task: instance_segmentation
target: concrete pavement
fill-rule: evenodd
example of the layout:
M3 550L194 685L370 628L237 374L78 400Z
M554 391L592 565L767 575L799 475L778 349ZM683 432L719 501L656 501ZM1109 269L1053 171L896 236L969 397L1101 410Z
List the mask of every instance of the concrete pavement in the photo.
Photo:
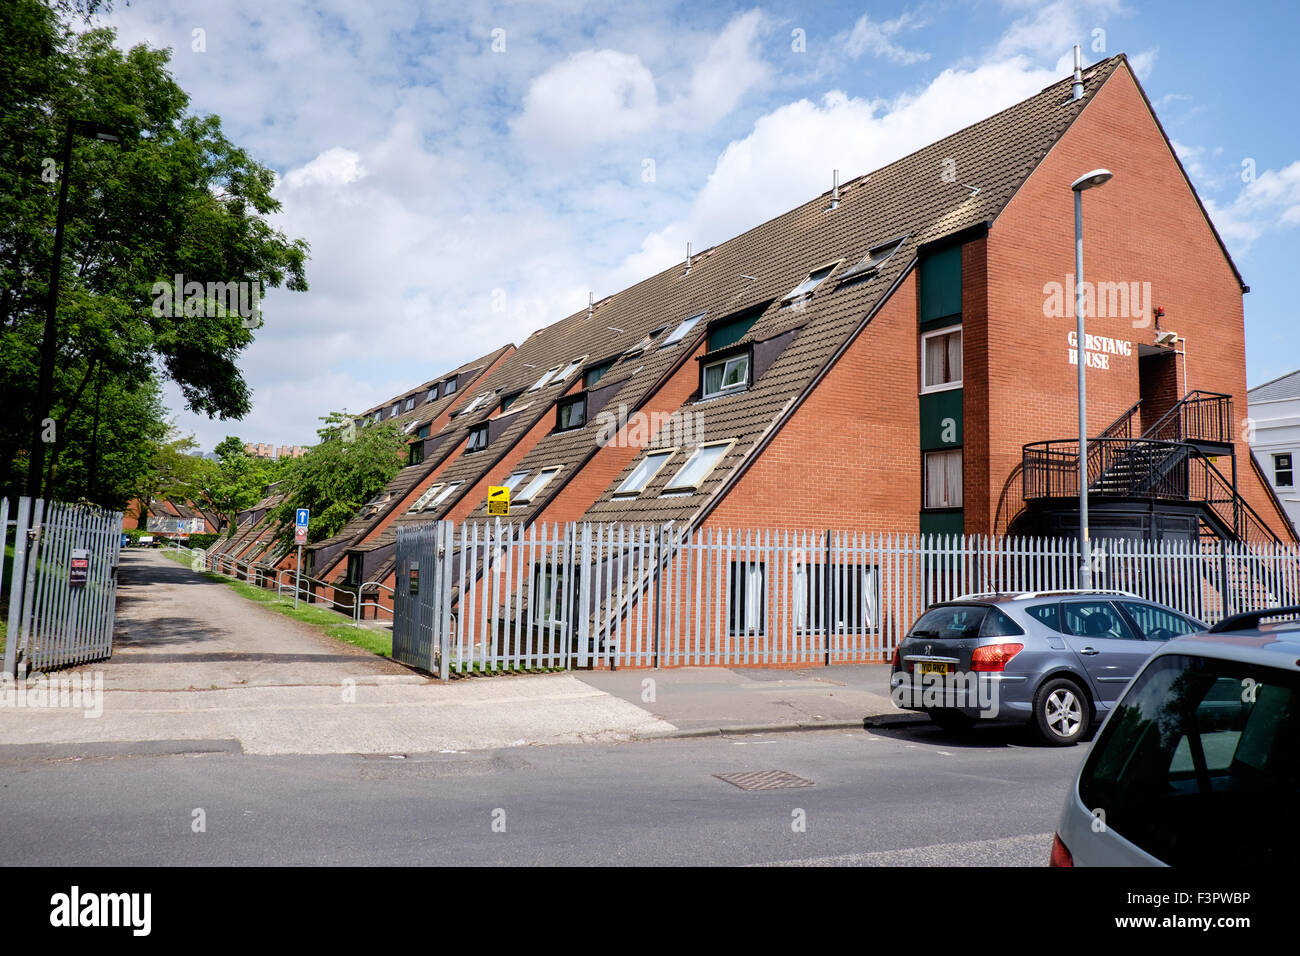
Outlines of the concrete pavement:
M82 709L0 706L0 744L55 745L70 753L96 744L123 745L146 742L183 752L215 746L259 754L403 754L486 749L512 746L818 728L861 728L864 716L898 713L888 701L888 668L879 665L789 670L693 668L467 678L443 684L358 648L329 639L312 626L286 618L155 552L131 549L123 553L113 659L56 676L89 676L102 681L102 714L89 719Z

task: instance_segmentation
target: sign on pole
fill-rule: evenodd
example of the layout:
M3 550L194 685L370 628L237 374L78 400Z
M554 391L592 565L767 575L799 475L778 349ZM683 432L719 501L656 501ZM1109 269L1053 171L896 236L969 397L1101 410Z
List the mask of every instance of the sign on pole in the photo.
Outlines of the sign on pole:
M72 549L70 558L69 579L69 586L73 588L84 587L88 578L89 556L89 549Z
M488 498L488 516L509 516L510 500L510 488L506 486L490 486Z
M295 609L298 607L301 585L302 561L302 547L307 541L307 536L310 513L308 508L297 508L295 516L295 543L297 547L297 565L295 585L295 599L294 603Z

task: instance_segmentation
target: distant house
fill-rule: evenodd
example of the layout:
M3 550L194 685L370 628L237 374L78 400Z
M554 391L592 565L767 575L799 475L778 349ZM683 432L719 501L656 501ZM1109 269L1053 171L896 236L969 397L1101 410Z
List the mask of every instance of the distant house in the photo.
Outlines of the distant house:
M1293 525L1300 529L1300 486L1296 479L1296 466L1300 461L1300 369L1249 390L1249 415L1253 424L1251 446L1270 484L1280 499Z
M132 499L128 504L124 517L124 528L128 530L137 529L146 530L152 533L172 536L218 532L224 523L219 515L202 509L192 502L183 501L167 498L154 498L146 505L139 499Z

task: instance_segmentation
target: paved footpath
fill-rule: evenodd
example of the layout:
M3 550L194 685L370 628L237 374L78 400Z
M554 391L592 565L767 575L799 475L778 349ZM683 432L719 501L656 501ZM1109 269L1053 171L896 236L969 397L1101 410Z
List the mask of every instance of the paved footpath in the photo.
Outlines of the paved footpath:
M614 741L672 733L676 728L645 710L567 674L471 679L442 684L360 649L330 639L311 626L286 618L155 552L128 549L122 557L113 659L66 672L103 675L103 715L91 718L78 709L0 707L0 744L51 746L64 753L103 751L105 744L118 753L240 749L256 754L417 753L584 741Z

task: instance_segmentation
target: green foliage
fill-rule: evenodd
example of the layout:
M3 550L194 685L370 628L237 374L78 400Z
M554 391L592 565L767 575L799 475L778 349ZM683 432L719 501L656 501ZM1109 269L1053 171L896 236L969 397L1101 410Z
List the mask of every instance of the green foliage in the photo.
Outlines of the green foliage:
M254 505L264 497L266 486L275 479L280 469L279 464L248 455L244 451L244 444L237 436L229 436L219 443L215 451L220 460L216 464L209 461L203 484L197 491L195 499L204 503L224 519L229 530L234 527L238 513Z
M299 458L286 461L280 490L285 494L283 502L272 510L272 518L281 524L280 541L292 543L295 508L311 508L309 542L321 541L334 535L401 470L407 459L406 438L398 424L387 422L377 423L362 429L354 428L352 416L342 413L333 413L320 419L326 424L317 431L322 440Z
M120 144L73 137L59 296L55 392L51 414L59 426L59 469L71 468L71 448L104 450L85 435L87 407L99 383L101 425L123 408L120 434L129 430L132 412L148 404L159 370L177 385L189 409L213 417L240 418L252 402L236 360L253 339L255 321L221 308L183 309L181 315L158 315L156 285L180 275L190 283L248 283L305 291L306 242L288 238L268 223L281 206L271 195L275 174L226 138L219 118L189 113L187 96L169 74L170 52L139 45L126 51L116 48L114 31L100 27L77 33L60 17L93 13L97 0L7 0L0 4L0 406L12 411L0 423L0 489L20 485L37 413L36 392L59 189L59 167L68 120L91 120L121 132ZM129 472L146 469L125 459L104 472L105 486L89 488L90 468L50 487L63 496L79 490L107 505ZM118 391L121 403L102 404L106 388Z

